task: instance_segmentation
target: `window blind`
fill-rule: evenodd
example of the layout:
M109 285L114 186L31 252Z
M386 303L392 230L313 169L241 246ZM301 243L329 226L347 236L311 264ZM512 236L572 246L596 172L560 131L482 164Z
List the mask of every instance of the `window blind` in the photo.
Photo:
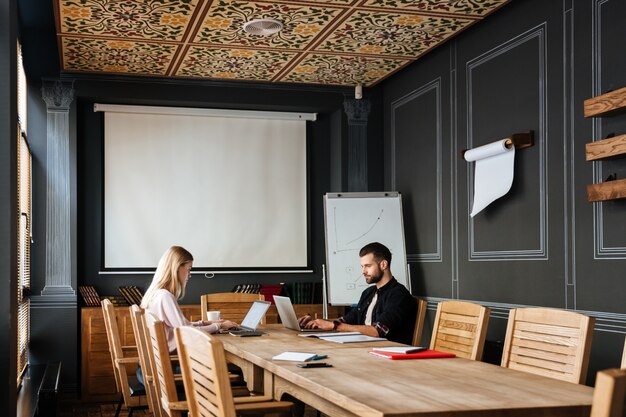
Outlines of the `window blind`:
M26 138L27 87L25 71L23 66L21 46L18 42L17 48L18 58L17 71L18 75L17 86L18 114L17 133L18 148L17 163L18 167L17 202L20 217L18 231L18 275L16 292L17 304L17 385L20 385L28 363L28 349L30 329L30 317L29 300L26 294L30 289L30 247L32 235L32 201L31 197L32 193L32 156Z

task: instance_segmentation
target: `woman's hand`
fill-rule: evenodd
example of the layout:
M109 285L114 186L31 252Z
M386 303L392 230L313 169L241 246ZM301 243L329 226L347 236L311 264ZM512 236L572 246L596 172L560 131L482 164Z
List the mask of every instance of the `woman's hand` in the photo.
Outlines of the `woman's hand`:
M207 326L213 324L219 324L223 322L225 320L202 320L199 325L202 326Z
M240 326L236 323L228 320L221 320L220 323L220 329L226 329L226 330L239 327Z

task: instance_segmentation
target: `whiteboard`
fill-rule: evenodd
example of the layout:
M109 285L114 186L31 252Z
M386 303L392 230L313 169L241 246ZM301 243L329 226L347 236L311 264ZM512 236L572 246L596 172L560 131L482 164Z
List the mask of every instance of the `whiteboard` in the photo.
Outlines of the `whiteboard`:
M391 272L396 279L410 290L410 281L407 276L407 267L402 212L401 194L395 192L379 192L375 193L327 193L324 198L327 275L328 303L335 305L350 305L358 303L361 293L367 286L361 272L359 252L362 247L371 242L379 242L388 247L392 253Z

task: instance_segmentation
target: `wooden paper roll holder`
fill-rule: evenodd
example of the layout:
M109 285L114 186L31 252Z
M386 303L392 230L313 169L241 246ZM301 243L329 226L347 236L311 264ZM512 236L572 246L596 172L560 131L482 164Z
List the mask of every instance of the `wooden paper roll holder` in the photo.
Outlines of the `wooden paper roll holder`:
M512 145L517 149L522 149L534 146L534 131L530 130L530 131L522 133L516 133L507 138L505 142L505 146L510 149ZM464 154L468 149L461 150L461 158L464 159Z

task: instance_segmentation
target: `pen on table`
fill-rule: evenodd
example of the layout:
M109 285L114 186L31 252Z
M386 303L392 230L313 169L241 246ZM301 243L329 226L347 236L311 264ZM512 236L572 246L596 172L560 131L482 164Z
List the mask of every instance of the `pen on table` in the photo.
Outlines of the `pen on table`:
M328 358L328 355L317 355L312 357L308 360L319 360Z

